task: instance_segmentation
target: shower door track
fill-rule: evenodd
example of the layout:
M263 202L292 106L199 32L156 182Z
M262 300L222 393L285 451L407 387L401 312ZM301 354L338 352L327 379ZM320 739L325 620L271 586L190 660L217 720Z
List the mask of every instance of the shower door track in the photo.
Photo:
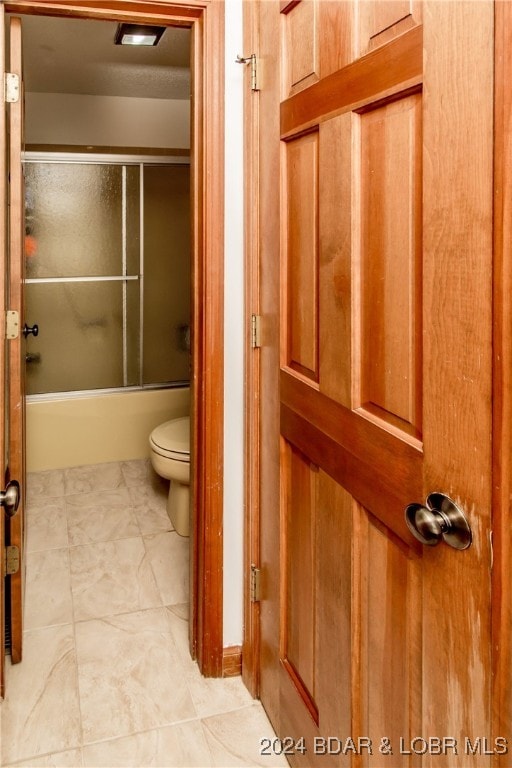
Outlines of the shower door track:
M75 283L79 282L83 283L90 282L118 282L135 281L139 280L139 275L122 275L120 276L88 276L66 277L27 278L24 281L25 284L59 283Z
M38 402L51 402L63 400L69 400L116 394L153 391L167 389L177 389L188 388L190 385L190 381L186 380L179 381L165 382L150 384L146 384L141 386L135 385L130 386L83 390L67 390L60 392L52 392L27 395L26 398L27 403Z
M113 153L86 153L39 151L26 150L22 154L22 162L67 163L94 164L102 163L111 165L115 164L122 165L128 164L175 165L190 165L190 157L179 155L140 155Z

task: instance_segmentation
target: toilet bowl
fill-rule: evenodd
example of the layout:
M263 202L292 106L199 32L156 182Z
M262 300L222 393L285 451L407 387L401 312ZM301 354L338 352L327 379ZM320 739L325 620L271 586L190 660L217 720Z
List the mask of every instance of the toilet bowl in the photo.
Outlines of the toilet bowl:
M156 427L152 432L149 439L150 451L150 459L155 472L163 478L170 480L170 485L167 503L167 512L176 532L183 536L189 536L189 494L190 472L190 420L188 416L168 421Z

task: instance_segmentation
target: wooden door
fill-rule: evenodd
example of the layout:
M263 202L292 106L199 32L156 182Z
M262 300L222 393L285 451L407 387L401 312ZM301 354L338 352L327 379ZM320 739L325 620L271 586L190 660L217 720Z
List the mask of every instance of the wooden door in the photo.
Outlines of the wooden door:
M0 351L0 483L2 491L12 479L20 484L22 493L25 485L24 442L24 350L20 325L23 318L22 293L24 244L24 202L21 160L23 103L21 71L21 23L19 18L9 19L7 35L4 9L1 5L0 12L2 51L2 82L6 68L9 73L18 75L19 91L15 101L5 101L0 128L0 140L2 163L0 190L0 206L3 213L0 276L0 332L1 336ZM4 692L4 663L7 635L11 658L14 663L22 660L22 635L24 563L24 528L23 505L20 502L14 515L6 517L0 507L2 568L1 590L0 697ZM19 570L7 573L6 558L7 548L18 551Z
M262 315L261 385L261 698L293 765L387 766L485 766L505 748L490 727L491 579L491 352L493 105L493 3L464 2L265 0L257 4L258 57L263 66L259 98L259 195L260 311ZM404 508L435 491L446 493L464 509L473 532L472 546L461 552L442 542L431 548L418 543L405 524Z
M25 339L22 330L24 323L24 307L25 221L24 217L25 199L21 156L24 136L23 119L22 35L20 18L12 17L9 24L10 61L9 72L19 76L20 90L18 100L9 105L9 271L8 310L17 313L18 323L17 331L8 342L9 368L9 415L9 445L8 466L9 476L20 483L22 493L17 513L8 520L8 543L19 550L19 569L8 578L10 614L11 656L13 664L22 660L23 602L25 571L24 541L25 537L25 519L24 506L26 479L25 458Z
M0 376L0 484L3 480L5 475L5 396L4 392L6 347L5 337L6 279L7 249L7 185L6 162L6 111L5 107L0 110L0 161L2 168L0 175L0 208L2 219L0 230ZM5 627L5 580L4 575L6 571L5 522L4 511L0 507L0 699L4 694ZM5 76L5 17L3 5L0 4L0 71L2 83Z

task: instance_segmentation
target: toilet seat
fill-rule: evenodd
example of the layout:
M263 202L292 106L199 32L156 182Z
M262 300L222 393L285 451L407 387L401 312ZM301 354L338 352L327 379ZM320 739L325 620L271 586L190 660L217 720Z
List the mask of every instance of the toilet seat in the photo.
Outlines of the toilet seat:
M165 422L154 429L150 436L150 444L153 450L163 457L183 462L190 462L190 417L184 417Z
M164 458L170 459L181 462L188 463L190 462L190 454L185 452L181 453L163 449L157 446L151 441L151 446L153 451Z
M163 457L172 459L177 461L190 462L190 421L189 416L165 422L154 429L150 437L150 444L154 451Z

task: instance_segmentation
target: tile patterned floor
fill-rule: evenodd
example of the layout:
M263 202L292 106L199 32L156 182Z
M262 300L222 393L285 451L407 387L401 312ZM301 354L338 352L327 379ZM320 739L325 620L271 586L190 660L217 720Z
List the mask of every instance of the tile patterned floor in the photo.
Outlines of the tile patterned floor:
M29 474L27 509L27 574L23 663L6 666L7 696L0 706L1 766L58 766L68 768L178 766L182 767L287 765L279 759L260 756L260 738L273 738L273 731L260 704L252 699L239 678L216 680L202 678L188 651L188 541L174 532L166 512L167 487L145 461L132 461Z

